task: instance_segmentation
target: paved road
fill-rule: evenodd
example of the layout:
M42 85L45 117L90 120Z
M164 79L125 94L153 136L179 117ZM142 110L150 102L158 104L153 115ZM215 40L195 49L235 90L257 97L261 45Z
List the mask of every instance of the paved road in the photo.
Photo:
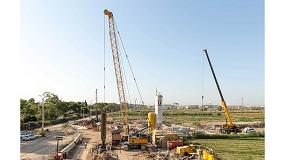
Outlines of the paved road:
M58 126L54 127L48 128L53 131L47 133L46 137L40 137L31 141L22 141L21 144L21 159L24 160L41 160L46 159L55 155L56 149L56 142L55 136L64 136L63 140L59 142L59 145L60 147L70 142L74 139L76 135L65 136L64 135L63 131L61 131L60 126Z

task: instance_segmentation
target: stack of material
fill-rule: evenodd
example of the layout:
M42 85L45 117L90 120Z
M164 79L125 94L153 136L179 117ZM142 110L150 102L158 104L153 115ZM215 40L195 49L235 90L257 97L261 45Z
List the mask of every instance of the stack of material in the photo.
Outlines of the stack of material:
M167 146L170 150L179 146L182 146L183 145L183 141L181 140L177 140L175 141L167 141Z
M176 134L166 134L162 137L161 138L161 142L160 140L161 146L161 148L166 149L168 147L167 144L168 141L181 141L183 145L183 139L181 138Z
M170 152L168 151L166 152L158 152L156 155L156 159L169 159L170 157Z
M145 157L147 159L153 159L157 156L156 155L155 153L149 153L151 154L146 154Z
M118 160L118 155L110 152L105 152L101 154L96 154L91 158L94 160Z
M179 134L188 135L190 131L191 130L187 127L172 127L172 131Z
M75 133L75 129L73 127L67 126L64 130L64 135L66 136L71 135Z
M93 125L91 124L84 126L88 129L92 129L93 127Z

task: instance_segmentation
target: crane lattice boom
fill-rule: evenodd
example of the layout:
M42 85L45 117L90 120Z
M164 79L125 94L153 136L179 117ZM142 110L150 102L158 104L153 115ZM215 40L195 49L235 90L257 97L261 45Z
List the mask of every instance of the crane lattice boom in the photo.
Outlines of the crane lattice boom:
M106 9L105 8L104 13L107 17L108 15L109 30L110 42L112 51L114 67L115 71L117 86L120 104L120 107L123 119L123 123L126 124L128 123L128 116L127 111L128 107L126 101L124 89L123 80L121 70L121 65L118 47L117 38L116 34L114 18L112 12L111 12Z

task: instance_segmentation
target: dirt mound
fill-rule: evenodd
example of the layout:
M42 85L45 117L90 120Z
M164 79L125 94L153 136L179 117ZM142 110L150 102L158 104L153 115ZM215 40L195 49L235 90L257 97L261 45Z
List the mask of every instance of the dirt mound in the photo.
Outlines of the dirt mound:
M65 129L64 127L64 135L66 136L74 134L76 131L73 127L69 126L68 125Z
M93 160L118 160L116 159L118 158L114 157L115 156L110 153L105 152L101 154L98 154L94 155Z

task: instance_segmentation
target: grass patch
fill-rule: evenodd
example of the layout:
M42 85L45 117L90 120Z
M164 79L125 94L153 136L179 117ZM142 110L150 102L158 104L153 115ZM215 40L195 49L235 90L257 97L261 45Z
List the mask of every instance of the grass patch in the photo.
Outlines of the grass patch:
M259 132L255 133L241 134L225 134L215 135L211 135L199 134L192 136L192 139L233 139L244 138L259 137L263 137L265 136L264 132Z
M195 143L196 141L202 145L207 146L214 149L218 157L224 160L253 160L251 159L258 160L262 160L265 158L264 155L265 148L264 145L264 137L244 137L242 138L217 139L195 139Z
M210 110L202 111L199 109L189 109L169 110L168 109L163 111L164 120L170 123L176 124L177 122L182 123L189 123L193 125L200 124L204 122L224 122L226 118L224 112L222 111L214 110ZM241 110L234 109L230 109L230 112L235 122L249 122L260 121L264 121L264 109L254 110L256 109L239 109ZM146 109L144 110L129 110L128 112L129 118L134 119L132 118L143 119L147 119L147 116L148 112L152 112L155 111L150 109ZM115 112L107 114L113 117L111 118L117 119L120 117L121 113L119 112Z

